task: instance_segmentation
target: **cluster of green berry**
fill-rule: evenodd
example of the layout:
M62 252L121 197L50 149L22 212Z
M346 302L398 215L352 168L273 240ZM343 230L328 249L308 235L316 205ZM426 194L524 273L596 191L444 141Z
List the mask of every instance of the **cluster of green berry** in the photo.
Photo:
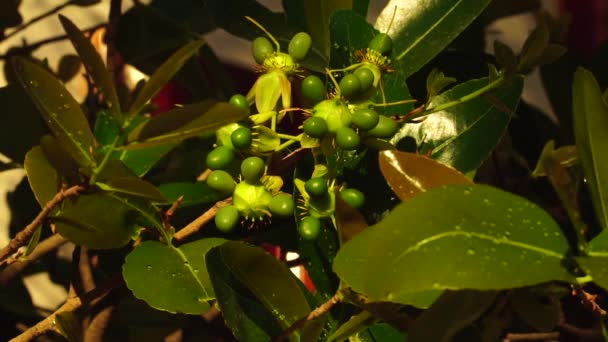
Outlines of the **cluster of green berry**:
M207 184L212 188L232 198L232 204L219 209L216 215L215 222L218 229L225 232L231 231L242 221L261 221L272 216L287 217L294 215L295 208L293 196L280 191L283 181L281 177L266 174L271 155L295 143L300 143L301 148L310 148L315 156L327 156L339 150L350 151L356 150L366 138L390 138L398 129L397 123L390 118L376 113L371 98L382 89L381 78L384 72L390 71L390 62L387 56L393 47L390 38L385 34L376 35L365 50L358 52L359 62L343 69L326 71L326 75L333 85L330 92L319 75L310 74L301 81L301 93L313 104L311 109L291 108L291 79L303 72L298 64L306 59L311 49L312 43L311 37L305 32L298 33L290 40L287 53L281 52L281 47L275 38L253 19L247 18L264 31L268 37L257 37L252 44L252 54L259 67L260 75L246 96L238 94L232 96L228 102L247 111L249 115L247 120L222 127L216 132L216 147L207 156L207 166L212 170L207 179ZM317 238L321 227L321 220L334 218L337 193L345 203L355 208L361 207L364 202L364 195L356 189L336 185L336 175L319 158L315 158L316 162L314 174L306 181L298 179L294 181L298 198L298 233L303 239L313 240ZM279 124L287 112L298 111L307 117L300 127L302 131L298 136L281 133ZM239 182L235 181L233 163L238 156L244 158L240 165ZM339 83L334 77L341 74Z

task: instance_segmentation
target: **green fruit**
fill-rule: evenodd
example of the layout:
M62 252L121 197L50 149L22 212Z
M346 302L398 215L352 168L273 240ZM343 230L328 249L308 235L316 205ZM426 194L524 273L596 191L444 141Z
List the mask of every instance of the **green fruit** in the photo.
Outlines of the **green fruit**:
M233 204L242 216L249 220L261 220L269 215L270 213L268 209L273 197L272 195L264 185L260 183L256 184L251 184L247 182L241 182L236 185L233 194Z
M303 126L303 131L310 136L316 138L320 138L324 136L328 131L328 127L326 122L323 118L319 117L310 117L304 121Z
M230 163L234 160L234 153L233 149L227 146L219 146L214 149L207 155L206 160L207 167L213 170L224 169L228 167Z
M206 181L208 186L214 190L218 191L225 194L232 194L234 190L236 184L232 176L228 172L221 170L213 170L209 175Z
M293 36L293 37L289 43L288 48L288 54L292 57L294 61L298 62L304 60L307 56L311 49L312 44L312 40L309 34L304 32L300 32Z
M336 135L336 145L341 148L345 150L355 150L359 146L360 142L360 138L356 132L352 129L348 127L342 127L337 130Z
M379 116L379 120L377 125L372 129L367 132L367 134L373 137L382 138L389 138L393 136L397 131L399 127L395 121L388 117L384 116Z
M361 84L358 78L353 74L347 74L339 81L340 94L345 97L349 97L353 96L357 94L361 91Z
M252 133L250 129L246 127L240 127L234 131L231 135L231 141L233 146L238 149L244 149L250 146L252 141Z
M340 192L340 196L344 202L354 208L359 208L363 205L365 201L365 197L363 193L360 191L356 189L352 188L347 188L349 189L345 189Z
M264 37L259 37L254 39L252 43L252 53L255 60L258 64L263 64L266 58L273 54L275 52L274 47L268 39Z
M360 129L365 131L369 130L373 128L378 124L379 120L379 115L375 110L366 108L364 109L360 109L356 111L352 114L351 119L353 124Z
M370 41L370 42L368 47L384 55L388 55L392 49L392 39L387 34L381 33L377 35Z
M215 223L217 228L221 231L226 233L232 231L236 226L238 222L240 216L238 211L233 205L228 205L223 207L219 208L215 216Z
M325 179L319 177L315 177L308 180L305 184L305 189L308 194L313 197L319 197L327 194L328 192L328 188L327 183Z
M273 197L269 204L269 208L272 214L282 217L287 217L293 214L295 205L293 198L288 194L282 193Z
M361 88L361 92L365 92L366 91L372 86L374 79L374 73L367 67L359 67L354 73L355 76L359 79Z
M265 172L265 163L261 158L254 156L245 159L241 164L241 173L245 181L251 184L257 184Z
M310 75L303 80L301 85L302 93L307 99L311 100L315 104L321 101L326 98L326 89L324 84L322 80L318 76L314 75Z
M245 96L241 94L236 94L232 96L231 96L229 100L229 103L236 106L246 110L248 113L249 111L249 105Z
M346 103L338 98L334 98L322 101L313 107L313 113L314 117L318 117L324 119L326 122L328 131L334 135L339 128L350 126L351 122L351 113Z
M303 219L300 222L297 229L300 236L305 240L315 240L318 236L320 232L321 226L319 219L311 216L308 216Z

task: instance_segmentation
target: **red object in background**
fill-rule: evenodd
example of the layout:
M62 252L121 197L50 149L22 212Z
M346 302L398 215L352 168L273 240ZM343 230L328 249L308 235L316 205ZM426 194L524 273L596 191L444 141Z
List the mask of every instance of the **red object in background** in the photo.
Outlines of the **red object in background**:
M310 292L314 292L315 288L304 266L300 265L299 267L298 265L300 277L299 278ZM272 255L277 259L281 260L281 251L280 246L276 246L268 244L262 244L261 247L265 249L268 253Z
M571 21L568 32L568 46L570 50L575 52L583 57L590 57L597 47L604 41L608 40L608 1L604 0L561 0L561 11L571 15Z
M152 117L153 116L171 109L175 107L175 104L183 104L188 102L190 98L190 94L189 91L175 82L168 82L150 102L158 108L151 113Z

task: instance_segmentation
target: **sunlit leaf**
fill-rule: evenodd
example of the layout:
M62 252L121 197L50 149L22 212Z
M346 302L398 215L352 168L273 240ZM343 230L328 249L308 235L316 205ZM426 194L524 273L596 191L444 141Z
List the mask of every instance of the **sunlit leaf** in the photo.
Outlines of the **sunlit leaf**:
M402 201L408 200L420 192L424 192L436 187L452 184L472 184L469 178L452 168L421 155L411 153L396 151L384 151L379 154L379 159L380 169L389 186Z
M88 167L96 165L92 155L94 143L94 138L86 118L79 104L53 74L41 66L21 57L17 57L12 60L16 73L21 83L34 101L48 126L65 149L81 166Z
M519 287L555 280L574 281L562 263L569 246L558 225L546 212L524 199L488 186L451 185L421 193L410 200L399 205L379 223L365 230L341 248L334 262L334 269L343 281L356 291L368 296L374 301L389 301L407 304L404 300L406 294L418 291L449 289L478 289L483 290Z

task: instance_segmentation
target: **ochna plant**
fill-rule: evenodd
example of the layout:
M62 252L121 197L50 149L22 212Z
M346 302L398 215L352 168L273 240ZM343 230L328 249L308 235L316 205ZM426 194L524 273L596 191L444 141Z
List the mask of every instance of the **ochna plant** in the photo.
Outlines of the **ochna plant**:
M72 289L66 303L36 324L31 312L2 308L33 323L13 340L27 341L45 334L71 341L159 339L159 334L180 340L301 341L484 341L531 339L601 338L606 317L602 305L608 281L607 205L608 165L601 155L608 143L608 98L589 67L562 68L572 106L561 108L560 128L520 100L526 75L537 67L546 73L554 62L563 63L566 49L556 43L556 20L543 14L518 54L497 40L492 55L463 53L468 33L500 15L500 0L389 1L374 24L366 20L368 1L283 1L285 13L271 12L253 0L209 0L178 13L160 5L137 5L121 15L119 1L113 1L106 35L108 55L103 58L86 34L64 15L57 17L84 67L90 95L80 104L65 87L66 76L43 60L16 53L8 63L9 86L0 89L5 110L31 121L10 144L0 146L27 175L27 182L41 210L0 252L0 283L13 291L23 291L17 275L33 262L67 242L75 244L70 275L63 283ZM236 88L200 34L218 27L249 41L253 79ZM150 76L130 90L118 76L125 65L138 67ZM190 98L160 111L155 102L173 84ZM28 117L33 112L41 116L43 125ZM288 252L298 253L295 260L287 258ZM5 114L6 133L11 121Z

